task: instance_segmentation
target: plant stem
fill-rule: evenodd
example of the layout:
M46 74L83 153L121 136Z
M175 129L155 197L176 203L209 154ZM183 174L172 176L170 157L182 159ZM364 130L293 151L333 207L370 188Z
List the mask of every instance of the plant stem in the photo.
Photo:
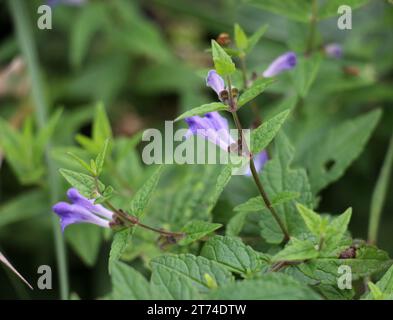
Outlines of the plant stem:
M266 206L271 213L274 219L275 219L284 235L284 241L287 242L290 238L289 232L287 230L284 224L272 205L270 200L259 178L254 162L252 153L248 147L243 135L243 129L239 118L236 111L237 109L236 102L233 98L231 88L231 81L229 76L227 80L229 95L229 108L234 120L236 126L239 132L240 139L239 137L240 143L239 150L245 149L244 152L249 155L250 159L250 169L254 180L260 194Z
M369 223L368 238L368 242L372 244L376 244L378 235L378 230L382 211L385 200L393 165L393 136L392 134L390 141L388 149L385 157L384 162L372 195L370 213Z
M47 105L44 96L43 85L40 71L37 56L30 20L26 7L26 3L22 0L9 0L8 3L14 22L19 43L20 49L25 59L31 79L32 92L35 108L35 115L38 128L44 127L47 122ZM68 299L69 295L68 278L67 265L64 240L56 216L51 214L52 223L56 252L56 256L60 288L60 298L64 300ZM50 202L53 203L57 201L59 197L58 183L56 169L54 164L50 156L50 142L45 149L45 155L48 172L48 185L50 196Z
M308 40L305 54L308 55L312 53L314 49L314 44L315 40L317 23L318 17L317 18L318 11L317 4L317 0L312 0L312 13L310 23L310 28Z

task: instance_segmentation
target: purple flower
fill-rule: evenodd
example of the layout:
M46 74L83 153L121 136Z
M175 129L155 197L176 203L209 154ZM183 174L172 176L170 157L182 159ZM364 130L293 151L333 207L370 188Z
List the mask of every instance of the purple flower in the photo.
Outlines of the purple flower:
M200 136L217 145L226 151L228 151L231 144L235 143L234 139L230 136L228 122L224 117L220 116L218 112L209 112L204 117L196 116L190 117L185 119L189 127L189 129L185 136L187 138L192 135L196 135Z
M222 77L214 70L210 70L208 73L206 80L206 85L214 90L217 94L220 99L220 94L224 89L225 91L225 83Z
M295 53L293 52L286 52L275 59L263 73L263 77L269 78L275 76L283 71L292 69L296 66L297 62L297 57Z
M254 156L254 162L257 173L258 172L263 168L265 164L269 159L268 160L268 155L266 150L263 150L258 154ZM245 175L250 176L252 175L250 168L247 168Z
M110 222L113 217L113 213L109 210L98 204L94 204L94 200L85 198L74 188L70 188L67 192L67 196L72 203L60 202L54 205L52 209L60 218L61 227L63 232L67 226L71 224L82 223L90 223L95 224L102 227L110 227Z
M333 43L325 45L324 50L327 56L338 59L342 57L343 50L342 49L341 45L340 45L336 43Z

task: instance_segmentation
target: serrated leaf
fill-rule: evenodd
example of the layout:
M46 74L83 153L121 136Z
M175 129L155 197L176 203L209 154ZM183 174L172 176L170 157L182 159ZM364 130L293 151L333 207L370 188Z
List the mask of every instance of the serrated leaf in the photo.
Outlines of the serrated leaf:
M299 203L297 204L296 205L297 209L304 221L309 231L316 236L319 237L321 230L322 219L321 216L312 210Z
M284 134L280 133L276 138L275 143L275 149L271 160L266 163L261 174L261 181L267 193L271 199L274 195L284 191L296 192L300 195L296 201L306 206L312 208L314 203L313 197L305 170L301 168L292 169L291 166L294 155L294 149ZM285 225L291 236L298 237L306 231L306 227L293 202L291 201L275 207L278 214ZM260 223L262 236L270 243L280 243L283 238L282 232L277 223L272 217L270 211L262 210Z
M268 210L261 196L257 196L250 199L244 203L239 205L234 208L234 211L245 212L252 212L264 210ZM273 207L278 206L287 202L295 199L300 196L297 192L284 191L279 193L272 196L271 200L271 204Z
M206 280L206 273L220 287L234 280L231 273L217 263L203 257L199 257L189 254L182 254L180 255L167 255L156 258L151 261L152 273L151 280L153 291L162 293L166 298L173 299L191 299L200 298L200 294L206 293L210 291L209 283Z
M92 174L94 173L92 169L89 164L88 164L81 158L75 154L71 152L67 152L68 155L70 156L77 162L85 169Z
M235 65L232 60L231 58L219 44L214 40L212 40L211 43L212 53L215 69L221 76L226 76L232 74L236 69Z
M139 218L142 216L155 189L157 185L162 172L165 166L159 166L156 170L151 176L143 185L138 191L133 198L130 204L130 213L135 216Z
M257 154L267 147L267 146L273 139L279 131L282 125L285 121L289 113L289 110L285 110L267 121L251 132L251 150L253 154Z
M98 103L96 107L94 121L93 120L92 136L93 140L95 143L99 148L104 144L107 139L112 137L112 132L109 120L103 104L102 103Z
M213 232L223 226L221 225L223 224L213 223L207 222L199 220L193 220L195 221L191 221L184 226L181 230L181 232L185 233L186 236L177 243L180 245L187 245L204 237Z
M152 295L150 285L146 278L132 267L120 262L115 262L112 267L112 272L111 276L112 284L112 291L113 299L120 300L148 300L152 299Z
M363 115L359 116L354 119L349 120L331 129L324 140L319 141L315 148L310 149L305 160L309 175L310 181L314 195L341 176L349 166L359 155L362 151L381 116L381 110L376 110Z
M238 281L218 289L213 292L209 297L210 299L217 300L317 300L321 297L306 285L301 283L288 275L277 273L269 273L261 276L257 279Z
M226 226L226 233L224 233L228 236L236 236L240 233L243 228L248 212L244 211L240 212L239 212L232 217L228 222Z
M96 182L94 178L85 174L70 170L66 169L59 169L59 171L64 178L84 196L91 199L96 197L97 193ZM105 186L99 181L97 181L100 191L104 190Z
M245 244L238 238L225 236L215 236L208 240L202 249L201 255L209 259L217 262L229 270L240 274L246 277L260 270L261 266L261 262L257 252Z
M381 292L384 298L387 297L393 297L393 266L391 266L388 270L378 282L374 285L372 286L375 286L374 289L378 288L379 292ZM376 295L371 292L369 292L363 297L368 300L374 298L375 300L375 296ZM371 289L370 287L370 291L373 291Z
M207 113L217 111L228 110L228 107L222 103L218 102L214 102L214 103L205 104L187 111L179 116L174 120L175 122L186 118L198 115L203 115Z
M239 98L237 104L239 108L245 105L245 104L253 99L263 92L269 85L276 81L275 79L269 78L261 78L253 82L252 86L242 93Z
M347 231L348 225L350 221L352 213L352 208L348 208L344 213L337 217L333 218L327 227L323 247L323 252L328 252L332 251L337 248L346 231Z
M96 174L98 177L101 173L103 168L107 153L109 144L109 139L106 139L104 143L104 144L103 148L97 156L95 161L96 169Z
M113 239L111 246L109 257L109 271L111 272L113 263L120 259L131 239L131 237L135 229L133 228L127 228L129 229L122 230L115 233Z
M234 26L234 35L235 43L237 48L243 51L248 48L248 38L244 31L239 24L236 23Z
M290 241L285 247L285 248L275 255L272 259L272 261L296 261L307 260L312 259L318 257L319 253L315 246L311 241L307 240L300 240L296 238L292 237Z
M323 284L337 285L337 279L341 274L338 273L338 269L341 265L350 266L352 274L352 279L356 280L362 277L366 277L378 272L384 271L392 265L392 260L389 259L387 253L372 246L364 246L356 250L356 258L345 259L331 258L323 258L313 259L296 267L303 273L310 278L315 280Z

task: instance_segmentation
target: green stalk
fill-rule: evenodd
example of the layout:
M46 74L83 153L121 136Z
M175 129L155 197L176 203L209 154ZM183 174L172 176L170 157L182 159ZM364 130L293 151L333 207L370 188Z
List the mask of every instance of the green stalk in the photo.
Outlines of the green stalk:
M369 243L376 244L377 240L379 224L380 224L381 213L384 205L387 191L392 172L393 160L393 136L392 134L390 141L388 149L376 184L372 195L370 213L368 235L368 239Z
M312 0L312 9L310 23L310 28L309 35L307 43L306 54L307 55L311 54L314 49L316 32L317 24L318 17L316 16L318 15L317 0Z
M30 18L26 7L26 3L22 0L9 0L8 3L14 22L16 30L19 46L26 62L31 81L33 98L35 107L35 115L38 128L44 127L47 122L47 104L44 96L43 83L39 67ZM60 298L64 300L68 298L69 294L68 281L67 265L64 241L57 218L51 213L52 224L55 243L58 272L60 287ZM50 144L48 143L45 153L46 162L48 170L48 185L50 196L50 202L53 203L57 201L59 197L58 182L58 178L55 166L50 156Z

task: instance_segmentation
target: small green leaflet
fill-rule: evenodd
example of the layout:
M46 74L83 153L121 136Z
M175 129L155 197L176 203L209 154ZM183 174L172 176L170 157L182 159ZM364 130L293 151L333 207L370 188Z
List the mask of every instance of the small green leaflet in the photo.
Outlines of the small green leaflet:
M275 79L271 78L260 78L262 79L257 79L252 85L252 86L243 92L240 96L237 104L239 108L245 105L245 104L253 99L263 92L268 86L276 81Z
M181 230L181 232L185 233L186 236L177 243L180 245L187 245L200 239L204 237L213 232L223 226L221 225L223 224L213 223L207 222L199 220L194 220L196 221L191 221L184 226Z
M267 146L273 139L279 131L282 125L285 121L290 111L289 110L285 110L267 121L251 132L251 150L254 155L258 153L267 147Z
M95 161L96 171L96 176L98 176L101 174L104 164L107 154L109 143L109 139L106 139L104 143L103 149L101 150L97 156Z
M140 218L144 212L153 193L158 183L161 174L164 168L161 164L151 176L138 191L133 198L130 204L130 213L135 216Z
M209 260L203 257L190 254L182 254L178 255L165 255L151 260L152 274L151 280L153 292L160 292L167 299L190 299L201 298L201 294L208 293L211 289L212 279L219 287L233 281L233 277L230 272L214 261Z
M102 191L106 187L101 182L97 180L98 186L100 190L96 190L96 182L94 178L85 174L66 169L59 169L59 171L64 178L84 196L91 199L97 197L97 191Z
M246 50L247 53L251 52L252 48L253 49L264 34L266 31L268 27L269 26L265 24L257 29L248 39L248 46Z
M212 40L211 43L213 60L214 62L215 70L222 76L226 76L232 74L236 69L235 65L232 60L231 58L219 44L214 40Z
M247 36L244 31L239 24L236 23L234 26L234 35L236 47L242 51L246 50L248 47L248 40Z
M214 103L205 104L187 111L179 116L174 120L175 122L186 118L198 115L203 115L210 112L228 110L228 107L222 103L218 102L212 102Z
M111 276L112 284L112 298L118 300L146 300L153 299L150 284L144 276L138 272L133 268L121 262L115 262L112 267L112 272Z
M307 260L312 259L318 257L319 253L315 246L311 241L307 240L300 240L296 238L292 237L290 241L285 247L285 248L275 255L272 259L273 262L282 261L296 261Z
M201 255L220 264L224 267L233 272L239 273L245 277L249 276L261 269L261 261L259 258L258 253L244 243L238 238L225 236L215 236L209 239L202 249Z

